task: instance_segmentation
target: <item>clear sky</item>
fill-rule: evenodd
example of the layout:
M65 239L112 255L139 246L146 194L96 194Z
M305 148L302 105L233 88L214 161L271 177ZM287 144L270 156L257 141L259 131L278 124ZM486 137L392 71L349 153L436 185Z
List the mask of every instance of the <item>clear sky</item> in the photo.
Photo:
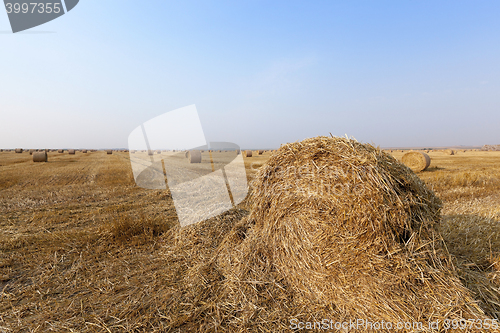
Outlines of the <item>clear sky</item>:
M155 1L81 0L72 11L53 21L22 33L12 34L6 12L0 10L0 148L44 148L48 147L99 148L126 147L129 133L142 123L166 112L192 104L196 105L207 141L231 141L245 148L268 148L318 135L349 135L361 141L383 146L438 146L500 144L500 1L386 1L380 0L358 1Z

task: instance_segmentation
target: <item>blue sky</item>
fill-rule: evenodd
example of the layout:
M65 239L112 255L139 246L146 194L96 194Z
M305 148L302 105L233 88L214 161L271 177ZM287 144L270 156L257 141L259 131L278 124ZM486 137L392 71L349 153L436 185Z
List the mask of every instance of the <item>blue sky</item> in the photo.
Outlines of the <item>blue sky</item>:
M232 141L245 148L269 148L319 135L352 136L361 141L383 146L441 146L499 144L500 110L500 2L496 1L224 1L112 1L81 0L77 7L60 18L22 33L12 34L6 12L0 12L0 144L2 148L24 147L82 147L93 148L126 147L128 134L140 124L163 113L192 104L196 105L207 141Z

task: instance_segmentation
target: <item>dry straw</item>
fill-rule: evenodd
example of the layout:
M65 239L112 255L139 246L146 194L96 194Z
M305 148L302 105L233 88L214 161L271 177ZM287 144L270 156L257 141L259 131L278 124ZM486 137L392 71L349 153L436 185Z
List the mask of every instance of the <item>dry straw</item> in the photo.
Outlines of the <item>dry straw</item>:
M250 150L246 150L245 153L245 157L252 157L252 151Z
M193 151L189 151L189 155L188 158L190 163L201 163L202 158L201 153L200 151L196 150L191 150Z
M64 153L64 150L62 149L58 149L58 153Z
M84 149L83 148L82 153L87 153L87 151L88 150Z
M264 151L263 150L259 150L258 153L260 155L262 155Z
M425 153L421 152L408 152L403 155L402 160L403 163L415 172L420 172L425 170L430 166L431 160L429 156Z
M174 302L166 309L165 318L170 318L172 331L196 331L247 332L278 332L290 330L290 319L301 321L320 321L323 317L338 323L360 318L372 322L423 322L462 319L487 319L473 298L471 291L462 284L448 252L435 228L440 219L441 202L412 171L390 155L372 146L343 138L318 137L282 146L256 173L249 202L251 214L226 230L219 219L175 231L164 253L173 268L185 252L190 261L185 276L173 289ZM207 236L205 251L195 245ZM413 328L403 328L398 332L415 332Z
M75 153L76 153L74 149L69 149L68 152L70 155L75 155Z
M42 152L34 152L33 155L33 162L47 162L48 158L48 154L44 151Z
M110 149L108 149L107 152L108 155L112 154L112 150Z
M15 151L15 153L22 153L23 151L23 149L21 148L16 148Z

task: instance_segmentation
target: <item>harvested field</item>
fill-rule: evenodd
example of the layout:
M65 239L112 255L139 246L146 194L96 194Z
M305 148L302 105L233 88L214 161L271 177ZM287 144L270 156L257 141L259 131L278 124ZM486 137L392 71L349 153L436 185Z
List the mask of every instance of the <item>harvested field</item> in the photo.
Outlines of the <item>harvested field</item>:
M67 155L49 151L47 163L33 163L31 155L0 152L0 329L9 332L51 331L62 332L276 332L289 330L291 320L312 321L327 318L347 320L363 315L367 319L408 318L415 321L446 316L452 318L500 318L500 152L470 152L453 156L431 151L432 166L417 175L423 183L402 168L396 173L375 169L361 179L380 194L372 199L393 198L369 179L380 173L393 180L405 178L404 186L392 196L406 193L402 202L387 200L391 205L386 220L376 219L374 238L364 237L374 232L369 225L346 224L347 228L338 232L353 236L332 240L331 228L340 228L325 220L325 215L351 211L361 214L354 206L364 207L367 220L383 207L374 200L373 209L366 207L363 197L357 201L324 201L310 185L315 179L306 162L312 159L319 169L335 160L321 154L307 159L308 153L325 151L311 146L294 157L302 149L295 144L282 146L278 152L245 158L245 167L254 192L258 188L264 195L254 197L216 218L182 229L177 226L176 212L168 190L147 190L135 186L128 153ZM287 178L283 188L298 181L303 192L282 190L283 198L276 198L265 187L265 178L278 165L303 166L304 178ZM441 213L434 202L416 210L411 225L392 223L407 215L412 198L433 198L431 194L420 187L424 184L442 201ZM367 147L360 156L347 148L340 150L356 168L372 165L374 157L389 162L390 158ZM281 214L289 223L269 224L275 214ZM327 203L338 210L329 212L318 209ZM318 266L310 257L320 258L328 265ZM334 267L343 274L323 274ZM396 151L391 154L400 161L404 153ZM294 240L299 235L306 237L311 243ZM416 195L405 192L408 188L417 189ZM333 244L329 247L318 247L313 244ZM305 264L293 266L293 259ZM335 284L346 287L335 291ZM365 247L363 253L353 245ZM352 223L361 217L353 214ZM345 258L337 254L343 249Z

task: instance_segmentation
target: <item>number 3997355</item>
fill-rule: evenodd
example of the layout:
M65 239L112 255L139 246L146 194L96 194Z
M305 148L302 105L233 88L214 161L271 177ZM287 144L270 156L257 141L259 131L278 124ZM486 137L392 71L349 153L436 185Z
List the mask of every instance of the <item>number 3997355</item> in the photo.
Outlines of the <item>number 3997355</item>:
M41 13L39 14L45 13L49 14L50 13L60 13L61 10L60 3L15 3L14 4L10 3L5 4L8 14L13 13Z

